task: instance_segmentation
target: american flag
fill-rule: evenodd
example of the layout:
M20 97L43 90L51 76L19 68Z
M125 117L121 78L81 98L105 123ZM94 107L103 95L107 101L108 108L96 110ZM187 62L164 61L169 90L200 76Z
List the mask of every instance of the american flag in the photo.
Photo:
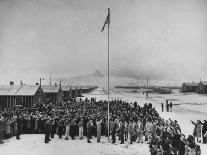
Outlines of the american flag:
M105 22L102 28L101 32L103 32L106 25L106 24L110 24L110 9L108 7L108 14L106 18Z

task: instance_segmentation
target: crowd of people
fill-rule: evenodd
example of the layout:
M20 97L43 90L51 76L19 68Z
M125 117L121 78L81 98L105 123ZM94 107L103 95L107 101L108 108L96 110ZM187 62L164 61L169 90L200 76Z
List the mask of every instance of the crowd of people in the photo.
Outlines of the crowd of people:
M77 138L82 139L86 136L88 143L91 143L91 138L95 136L98 142L101 142L101 136L110 136L110 142L115 143L120 142L120 144L129 143L129 144L136 143L148 143L150 151L152 155L171 155L176 154L183 155L187 152L188 153L193 151L199 154L200 150L199 145L196 145L194 135L190 135L187 139L182 133L179 125L176 120L165 120L161 118L151 103L147 103L142 107L135 102L133 104L120 100L114 100L110 101L110 120L108 125L108 116L107 111L108 105L108 101L98 101L94 98L88 99L83 100L66 102L60 104L56 104L52 103L48 104L35 105L29 108L23 107L11 109L2 109L0 115L0 124L3 122L14 122L14 131L17 139L20 139L21 134L29 133L33 134L44 133L45 137L44 142L49 143L56 133L59 138L65 138L65 140L73 140ZM0 126L0 132L1 130L1 125Z

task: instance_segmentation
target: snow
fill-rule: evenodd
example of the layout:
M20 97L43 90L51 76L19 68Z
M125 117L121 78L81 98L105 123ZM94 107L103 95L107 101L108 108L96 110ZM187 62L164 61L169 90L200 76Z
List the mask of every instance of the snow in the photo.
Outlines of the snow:
M101 141L103 142L97 144L95 136L92 140L92 143L87 143L87 140L85 136L83 140L76 139L78 140L71 140L59 139L57 135L50 143L46 144L44 142L44 135L41 134L37 135L38 134L31 135L27 134L25 135L21 135L21 140L16 141L15 137L14 137L8 140L6 140L4 144L0 145L0 154L11 155L64 155L62 154L72 155L119 155L123 154L128 155L149 155L148 146L147 144L134 144L130 145L126 143L127 144L118 144L121 142L118 142L114 144L109 143L107 137L102 137Z
M0 146L0 154L11 155L62 155L66 154L71 155L128 155L149 155L150 153L148 148L148 144L135 144L129 145L128 142L124 144L119 144L120 142L119 140L116 144L112 144L108 141L107 137L102 137L101 143L97 143L95 136L92 140L92 143L88 144L85 136L83 140L75 139L77 140L71 140L60 139L56 136L49 144L44 144L44 135L40 134L34 134L30 135L21 135L21 140L17 141L14 136L8 140L3 140L6 142ZM142 94L143 90L141 90L137 93L132 93L129 91L119 89L110 90L110 99L121 99L130 102L138 101L136 102L140 105L143 105L145 103L152 103L155 108L159 112L160 116L166 119L170 118L174 120L176 119L180 125L183 133L187 136L193 133L194 126L190 123L190 120L202 120L207 119L207 95L193 94L195 93L183 94L179 93L178 90L174 91L174 94L149 94L149 98ZM89 94L85 94L85 97L89 98L94 97L100 100L107 99L107 92L104 88L100 88ZM173 112L161 112L161 108L160 103L165 103L166 98L173 103ZM199 144L201 147L202 154L207 154L207 144Z

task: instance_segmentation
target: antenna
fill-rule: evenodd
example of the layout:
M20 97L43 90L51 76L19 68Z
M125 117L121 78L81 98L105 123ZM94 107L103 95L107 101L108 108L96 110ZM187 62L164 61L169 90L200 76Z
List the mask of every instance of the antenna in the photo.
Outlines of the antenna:
M51 85L51 74L50 76L50 87Z

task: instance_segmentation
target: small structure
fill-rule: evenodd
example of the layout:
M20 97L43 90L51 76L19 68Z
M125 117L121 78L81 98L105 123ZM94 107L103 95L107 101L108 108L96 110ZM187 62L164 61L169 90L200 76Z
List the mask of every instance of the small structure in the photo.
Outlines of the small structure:
M182 93L193 92L197 92L198 88L198 83L193 83L195 82L190 83L184 82L182 85L182 90L181 91Z
M63 92L61 86L46 85L42 85L41 87L43 90L45 94L45 98L46 102L51 102L55 103L61 101L63 96Z
M0 106L3 108L11 108L17 106L22 106L29 107L35 104L40 104L44 102L44 93L42 89L38 86L32 85L13 85L13 83L10 85L4 85L0 86Z
M203 94L207 93L207 81L200 81L198 85L198 90L196 91L200 94Z

